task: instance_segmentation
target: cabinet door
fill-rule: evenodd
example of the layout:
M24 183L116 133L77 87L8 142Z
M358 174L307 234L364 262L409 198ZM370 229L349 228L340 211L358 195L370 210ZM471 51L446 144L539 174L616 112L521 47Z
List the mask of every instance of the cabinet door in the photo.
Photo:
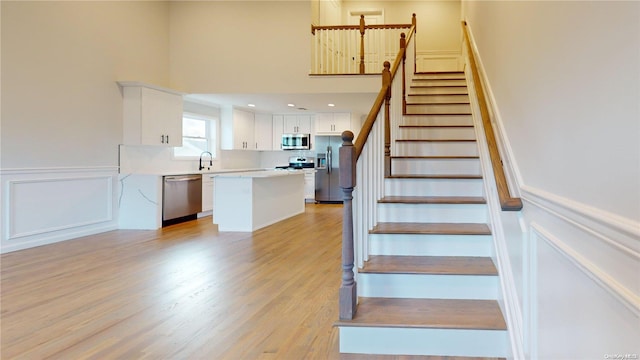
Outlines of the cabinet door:
M202 212L209 211L213 211L213 179L208 175L202 175Z
M351 119L350 113L321 113L316 115L316 121L315 119L317 133L321 135L341 135L343 131L347 130L351 130L350 117Z
M283 115L273 115L272 119L273 131L272 146L273 144L272 150L282 150L282 135L284 131L283 123L284 119Z
M177 146L182 146L182 96L148 88L141 87L140 124L140 138L141 144L150 145Z
M333 123L333 117L334 119L333 113L318 113L315 120L316 130L316 134L327 134L332 133Z
M265 114L255 114L254 139L254 144L255 150L264 151L268 151L273 149L273 131L272 116Z
M296 132L302 133L306 133L311 134L312 132L312 125L311 116L309 115L297 115L296 117L298 124L298 131Z
M237 109L233 109L233 139L234 149L241 150L254 150L254 128L255 124L254 117L254 113Z
M296 115L284 115L283 120L283 133L296 133L301 132L297 130L299 129L298 119Z
M351 125L351 117L350 113L334 113L333 122L333 131L338 135L342 134L345 130L349 130L353 131Z

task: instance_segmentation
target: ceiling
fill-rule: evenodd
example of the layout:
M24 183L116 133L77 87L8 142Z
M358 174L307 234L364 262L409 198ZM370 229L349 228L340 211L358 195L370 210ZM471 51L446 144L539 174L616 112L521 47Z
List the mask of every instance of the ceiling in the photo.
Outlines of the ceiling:
M376 98L377 93L334 93L312 94L301 94L190 94L185 96L185 101L193 100L197 102L220 107L232 106L247 109L260 113L308 113L331 112L347 112L363 114L368 114ZM247 104L254 104L256 107L251 107ZM332 108L327 104L335 104ZM293 107L287 105L293 103Z

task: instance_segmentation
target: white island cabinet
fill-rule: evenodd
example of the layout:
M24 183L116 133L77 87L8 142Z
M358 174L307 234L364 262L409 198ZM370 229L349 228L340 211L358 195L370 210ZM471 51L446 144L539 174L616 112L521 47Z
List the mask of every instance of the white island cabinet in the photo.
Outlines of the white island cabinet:
M259 171L221 174L213 175L215 192L213 201L215 218L213 220L218 226L218 231L228 231L251 232L301 213L305 212L304 173L299 171L276 171Z

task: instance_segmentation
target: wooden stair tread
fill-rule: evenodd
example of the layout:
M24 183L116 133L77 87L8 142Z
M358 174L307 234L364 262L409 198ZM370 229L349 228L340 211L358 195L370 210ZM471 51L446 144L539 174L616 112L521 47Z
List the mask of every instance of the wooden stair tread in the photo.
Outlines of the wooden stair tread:
M467 113L404 113L403 116L430 116L463 116L461 115L469 116L473 114L469 112Z
M434 174L430 175L392 175L385 177L388 179L482 179L482 175L472 175L450 174Z
M465 113L438 113L426 112L423 112L419 113L405 113L404 116L409 115L418 115L435 116L439 115L452 116L473 115L472 114L471 112Z
M454 74L465 74L465 72L463 71L450 70L448 71L417 71L413 74L422 75L435 75Z
M482 197L472 196L385 196L377 202L382 203L391 203L414 204L486 204L486 200Z
M356 314L352 320L339 320L336 324L337 326L368 327L395 327L418 328L458 329L506 330L506 324L497 302L493 300L428 299L375 298L368 298L360 297Z
M491 235L491 231L487 224L477 223L422 223L400 222L379 222L369 233L375 234L398 234L453 235Z
M396 139L396 141L401 142L476 142L476 139Z
M390 355L368 354L340 353L340 360L506 360L506 358L488 357L476 357L454 356L445 356L423 355Z
M441 84L437 85L424 85L420 84L422 85L411 85L410 88L434 88L443 87L448 88L452 87L465 88L468 86L466 85L457 85L453 84L449 85L445 85ZM428 79L431 80L456 80L454 79Z
M418 106L423 105L431 105L429 106L436 105L442 106L455 105L470 105L470 102L466 101L467 102L461 102L457 101L459 102L420 102L410 103L406 103L407 106L416 105Z
M405 274L459 275L489 275L494 276L498 274L494 264L490 257L446 256L406 256L372 255L369 259L359 271L361 273Z
M448 156L450 155L434 156L413 156L407 155L405 156L392 156L391 159L479 159L479 156L471 155L454 155Z
M475 126L473 125L453 124L449 125L445 125L415 124L410 124L406 125L399 125L400 128L472 128Z

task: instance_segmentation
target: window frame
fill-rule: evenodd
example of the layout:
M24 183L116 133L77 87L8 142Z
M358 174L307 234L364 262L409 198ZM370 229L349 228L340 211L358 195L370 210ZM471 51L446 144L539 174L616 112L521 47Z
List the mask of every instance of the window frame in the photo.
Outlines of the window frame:
M215 160L217 156L217 118L200 114L188 112L183 112L182 121L186 118L193 120L205 121L205 127L208 151L212 153L212 158ZM200 160L200 154L196 155L189 155L185 156L176 154L176 149L181 147L174 147L172 153L173 158L176 160ZM185 136L183 129L182 133L183 147L185 138L203 139L199 137ZM184 128L184 122L181 127Z

